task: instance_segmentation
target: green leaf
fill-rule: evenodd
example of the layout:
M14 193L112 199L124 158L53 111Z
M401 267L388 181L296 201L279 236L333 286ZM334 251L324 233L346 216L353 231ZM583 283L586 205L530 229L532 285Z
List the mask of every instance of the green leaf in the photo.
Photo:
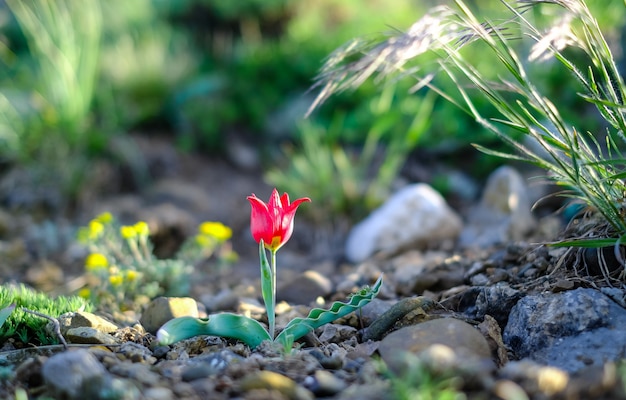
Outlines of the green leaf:
M569 247L592 248L599 248L613 246L619 241L621 241L621 238L593 238L589 239L578 239L566 240L555 242L550 243L547 245L554 247Z
M316 308L312 309L306 318L296 318L289 322L274 341L284 344L288 339L292 341L297 340L313 330L348 314L366 305L378 294L383 282L381 275L376 282L373 287L367 287L352 295L348 303L338 302L334 302L328 310Z
M182 317L173 319L164 324L157 332L157 339L160 344L167 345L199 335L210 335L237 339L243 342L252 348L255 348L265 340L271 340L269 333L266 330L258 321L244 316L231 313L222 313L213 315L206 318Z
M12 304L2 309L0 309L0 327L1 327L11 314L15 308L16 307L15 303Z
M268 262L263 240L261 240L259 244L259 252L261 275L261 290L267 313L268 321L270 328L270 336L273 336L273 331L275 316L274 293L275 289L273 283L274 281L271 268L269 262Z
M256 347L266 340L272 340L267 330L257 321L247 317L231 313L220 313L205 318L181 317L170 320L157 331L157 339L160 344L167 345L199 335L210 335L238 339L252 348ZM379 292L382 285L382 274L373 287L366 287L352 295L348 303L334 302L329 310L315 308L311 310L306 318L296 318L288 323L287 325L274 341L285 345L298 339L315 329L362 307L370 302Z

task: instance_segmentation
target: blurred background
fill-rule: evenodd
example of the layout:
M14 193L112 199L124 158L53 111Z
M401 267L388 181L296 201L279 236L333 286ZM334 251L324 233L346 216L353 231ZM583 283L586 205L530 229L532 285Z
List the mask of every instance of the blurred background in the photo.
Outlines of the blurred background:
M405 181L428 181L454 204L475 199L481 180L501 162L473 150L471 142L497 148L501 144L454 106L425 89L409 95L414 79L365 83L358 91L336 95L305 119L304 115L318 92L310 87L324 61L334 49L357 37L376 39L393 31L404 31L429 8L447 1L311 0L4 0L0 4L0 203L9 210L68 214L103 194L141 190L155 175L143 156L138 138L157 138L180 153L222 160L237 170L260 172L265 183L298 196L310 196L316 203L306 214L311 221L327 221L330 215L340 215L349 223L357 221L382 202L394 187ZM603 128L588 107L576 97L575 81L550 61L532 68L534 82L553 97L566 117L590 130ZM619 1L601 0L590 3L615 51L621 53L624 30L624 6ZM506 10L499 0L467 1L482 17L501 18ZM499 68L476 52L469 56L482 71L498 76ZM531 16L548 24L555 16L548 10ZM100 175L108 168L119 172L103 180ZM452 83L441 79L435 83L444 89ZM530 45L521 39L520 47Z

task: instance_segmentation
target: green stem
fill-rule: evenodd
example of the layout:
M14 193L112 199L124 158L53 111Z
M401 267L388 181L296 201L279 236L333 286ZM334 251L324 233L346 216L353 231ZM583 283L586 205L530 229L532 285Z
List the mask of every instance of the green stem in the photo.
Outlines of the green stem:
M274 337L275 329L275 316L276 294L276 256L277 250L271 250L271 280L272 278L271 286L271 290L272 294L271 301L272 306L271 307L272 313L271 318L268 314L269 330L270 336L274 341L275 335Z

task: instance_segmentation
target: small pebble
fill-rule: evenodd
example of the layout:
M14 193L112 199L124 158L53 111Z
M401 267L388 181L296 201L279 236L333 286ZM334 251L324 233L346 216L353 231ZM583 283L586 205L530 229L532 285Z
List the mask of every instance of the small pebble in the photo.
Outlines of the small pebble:
M267 371L261 371L245 377L241 382L240 387L245 392L251 391L257 389L266 389L271 391L274 390L293 400L305 400L314 399L313 394L305 388L300 386L293 380L285 376L275 372Z
M470 283L471 281L472 286L485 286L489 284L489 278L483 273L478 273L470 278Z
M347 385L344 381L336 377L330 372L323 370L317 370L313 376L309 376L305 381L305 386L317 396L325 397L334 395L345 389Z
M556 282L555 282L552 288L552 292L556 293L573 289L575 285L573 281L565 279L560 279Z
M143 397L147 400L170 400L176 398L172 392L169 388L163 387L154 387L146 389L143 393Z

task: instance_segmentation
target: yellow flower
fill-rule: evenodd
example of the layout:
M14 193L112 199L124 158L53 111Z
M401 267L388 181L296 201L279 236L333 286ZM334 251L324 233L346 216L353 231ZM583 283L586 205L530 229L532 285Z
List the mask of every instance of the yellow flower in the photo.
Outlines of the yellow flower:
M92 220L89 224L89 231L88 235L89 239L94 240L99 238L103 233L104 229L104 225L100 222L96 220Z
M223 241L230 239L232 236L232 229L229 227L219 222L204 222L199 226L198 230L200 234L209 236L213 237L218 240Z
M138 275L137 271L132 270L128 270L127 272L126 270L126 280L130 282L132 282L136 280L138 276Z
M120 286L123 282L123 277L120 275L113 275L109 277L109 283L113 286Z
M105 255L98 253L92 253L88 255L88 256L85 262L85 266L88 271L93 271L99 269L108 267L108 261Z
M78 291L78 296L85 299L89 299L91 296L91 290L88 288L83 288Z
M149 231L149 227L147 223L143 221L139 221L133 226L136 233L137 234L141 236L148 236L150 232Z
M137 236L137 232L135 226L122 226L120 229L120 233L123 238L125 239L129 239L133 238Z
M102 213L95 218L95 221L99 222L104 225L106 225L112 222L113 221L113 217L111 213L109 212L106 212Z

